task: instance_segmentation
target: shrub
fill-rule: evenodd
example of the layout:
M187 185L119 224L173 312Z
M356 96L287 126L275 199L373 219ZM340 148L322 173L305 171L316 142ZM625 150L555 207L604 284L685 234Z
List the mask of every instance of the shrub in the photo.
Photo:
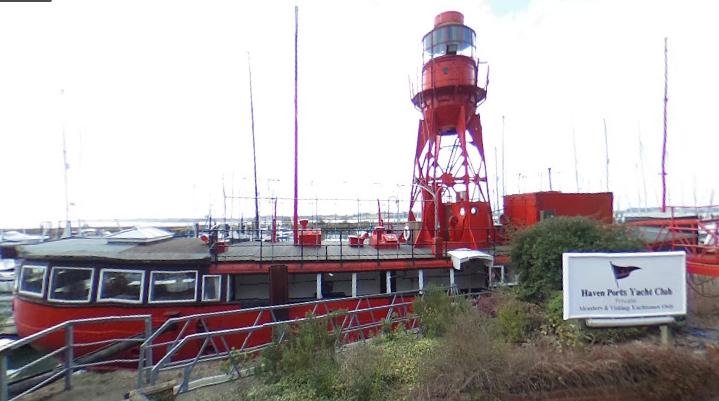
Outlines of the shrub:
M544 320L540 328L540 333L545 336L551 336L554 341L554 345L561 347L577 348L588 341L581 329L580 325L575 321L566 321L563 317L563 293L558 291L549 298L544 306Z
M535 330L539 328L543 318L540 310L536 305L515 300L506 303L500 307L497 312L497 319L499 323L500 331L506 340L513 343L518 343L527 341L532 335Z
M563 318L563 296L562 292L555 292L548 300L544 307L545 312L544 321L540 328L540 332L544 335L553 336L555 340L555 346L575 348L585 344L602 344L607 345L621 343L644 336L649 329L642 327L604 328L590 328L585 326L581 326L577 321L565 321Z
M320 398L330 397L334 393L337 382L337 372L339 365L336 359L336 348L337 334L328 330L328 323L331 317L316 318L308 315L309 320L287 328L289 334L285 341L275 342L262 352L261 359L257 371L272 388L250 394L248 398L260 400L276 391L282 392L284 388L296 388L303 394L314 394Z
M538 303L544 302L551 292L562 289L562 253L570 251L634 251L642 249L643 243L622 226L601 224L594 220L583 217L556 217L543 221L516 234L512 240L511 258L519 275L518 294L522 300Z
M490 400L496 399L503 393L512 371L510 363L511 348L505 343L499 340L501 338L499 328L495 320L482 315L474 310L469 310L457 317L455 325L450 328L428 357L423 361L420 371L419 382L412 394L413 399L425 401L436 400L459 400L463 399Z
M428 337L438 337L443 335L454 323L457 316L466 311L469 307L469 303L465 298L448 296L444 290L431 284L425 289L424 294L416 299L413 305L414 311L421 319L421 329L423 334Z

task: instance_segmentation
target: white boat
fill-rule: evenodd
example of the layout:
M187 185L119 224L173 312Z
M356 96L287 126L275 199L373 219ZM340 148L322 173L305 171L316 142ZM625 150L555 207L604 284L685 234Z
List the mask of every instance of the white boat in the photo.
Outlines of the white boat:
M15 259L0 259L0 293L7 292L12 292L15 281Z
M13 230L8 231L0 232L0 241L5 242L40 242L48 239L48 235L36 235L26 234Z

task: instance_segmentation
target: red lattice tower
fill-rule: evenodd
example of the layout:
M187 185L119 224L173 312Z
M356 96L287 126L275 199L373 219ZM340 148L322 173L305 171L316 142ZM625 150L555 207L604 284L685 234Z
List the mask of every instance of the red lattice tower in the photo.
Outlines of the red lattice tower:
M486 97L486 89L478 86L478 64L474 57L476 36L474 30L464 25L464 17L460 12L448 11L435 16L435 28L423 37L425 61L422 73L422 89L411 100L422 113L422 118L419 123L410 206L409 221L416 221L414 210L421 205L421 223L415 223L414 241L416 245L435 245L438 253L444 249L444 243L449 248L469 247L473 249L488 248L493 237L493 228L489 198L480 116L476 111L477 107Z

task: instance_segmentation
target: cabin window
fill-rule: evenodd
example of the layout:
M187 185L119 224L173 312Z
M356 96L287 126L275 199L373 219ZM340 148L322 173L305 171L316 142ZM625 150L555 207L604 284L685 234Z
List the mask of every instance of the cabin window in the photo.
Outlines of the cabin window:
M375 271L373 272L361 272L357 273L357 296L373 295L382 293L383 284L386 280L384 271Z
M448 288L450 285L450 272L446 269L424 269L424 289L431 285L432 286L442 288Z
M322 294L323 298L335 298L352 297L352 273L324 273L322 276Z
M220 301L220 291L221 275L204 275L203 278L203 282L202 301Z
M197 288L197 271L152 271L151 275L150 302L158 303L169 302L191 302L197 300L196 286Z
M252 307L269 305L270 297L269 274L239 274L230 276L228 287L228 299L234 301L238 301L242 302L242 307Z
M400 292L415 291L419 291L419 275L418 270L401 270L397 271L393 271L392 273L395 279L395 291Z
M296 302L311 301L317 299L317 273L295 273L288 275L289 299L290 302Z
M94 271L92 268L71 267L60 267L56 266L51 269L49 300L61 302L89 302L91 293L92 282Z
M100 281L98 301L111 302L134 303L138 303L142 302L144 289L144 272L140 271L113 269L102 269L100 273Z
M21 270L19 292L25 294L33 296L42 297L44 292L46 268L45 266L29 265L24 265Z

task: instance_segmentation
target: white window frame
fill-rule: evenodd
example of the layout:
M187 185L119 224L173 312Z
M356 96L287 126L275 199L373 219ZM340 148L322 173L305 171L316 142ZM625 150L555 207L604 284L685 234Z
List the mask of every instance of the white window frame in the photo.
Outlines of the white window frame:
M222 275L202 275L202 302L218 302L221 300L222 290ZM205 286L205 278L218 278L219 281L217 286L215 287L216 289L217 297L214 299L206 299L204 290Z
M100 277L98 283L98 287L97 302L114 302L121 303L140 304L143 302L144 296L145 279L146 273L144 270L118 269L114 268L102 268L100 271ZM141 274L140 295L140 300L132 300L117 298L103 298L102 293L104 274L106 271L111 272Z
M169 270L171 271L158 270L156 271L154 270L150 272L149 292L148 299L148 303L154 304L169 303L182 303L197 302L197 294L199 286L198 283L198 274L199 274L197 270ZM185 300L184 299L172 300L153 300L154 290L154 282L153 278L156 273L195 273L195 285L194 287L195 291L194 298Z
M95 269L91 267L67 266L61 266L52 266L49 281L48 300L53 302L64 303L73 303L77 304L82 303L89 303L92 297L92 289L94 281L94 277ZM57 269L74 270L88 270L91 272L90 279L90 287L88 293L87 299L81 300L69 300L57 299L52 297L54 287L53 284L53 274Z
M29 264L27 265L22 265L20 271L19 279L18 284L18 293L30 296L41 298L43 297L45 292L46 282L48 270L48 266L44 265L35 265ZM42 288L40 293L24 290L22 289L22 285L24 277L24 270L26 267L31 268L42 268L43 270Z

